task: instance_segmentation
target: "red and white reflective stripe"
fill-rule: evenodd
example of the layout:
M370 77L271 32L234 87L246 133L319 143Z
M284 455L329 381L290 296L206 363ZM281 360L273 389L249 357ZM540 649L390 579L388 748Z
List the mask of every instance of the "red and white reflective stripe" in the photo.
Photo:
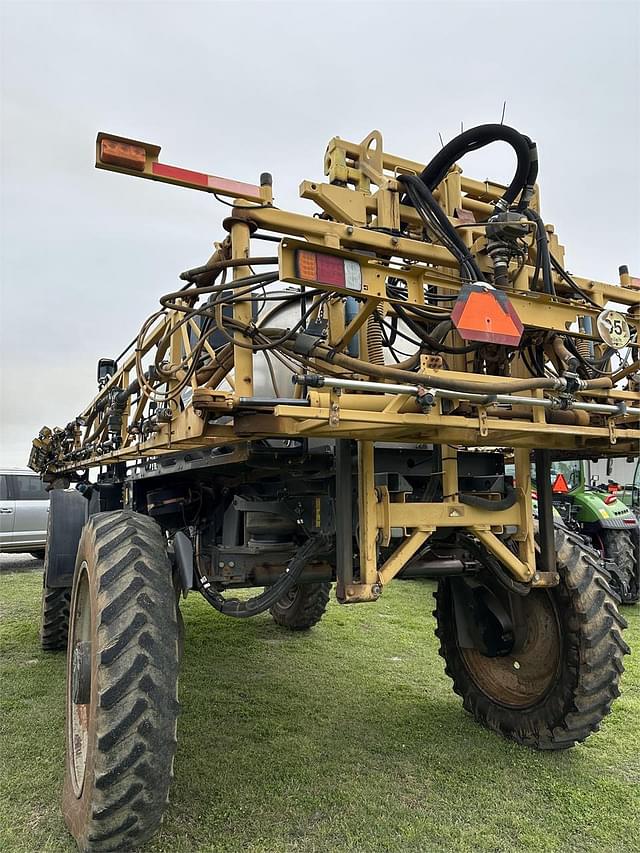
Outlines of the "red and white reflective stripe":
M213 192L219 192L227 195L244 197L259 201L261 198L259 186L210 175L156 162L152 166L152 174L178 182L190 184L207 189Z

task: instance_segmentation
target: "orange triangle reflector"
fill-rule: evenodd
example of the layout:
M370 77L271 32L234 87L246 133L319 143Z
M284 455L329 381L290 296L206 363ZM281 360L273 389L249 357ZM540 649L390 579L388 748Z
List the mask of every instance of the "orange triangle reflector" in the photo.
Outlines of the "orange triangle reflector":
M523 326L513 306L504 292L487 288L481 284L467 284L462 287L452 313L452 320L457 330L463 339L468 340L515 346L519 345L523 331Z
M567 482L563 474L559 473L556 478L552 486L552 491L555 493L568 493L570 490Z

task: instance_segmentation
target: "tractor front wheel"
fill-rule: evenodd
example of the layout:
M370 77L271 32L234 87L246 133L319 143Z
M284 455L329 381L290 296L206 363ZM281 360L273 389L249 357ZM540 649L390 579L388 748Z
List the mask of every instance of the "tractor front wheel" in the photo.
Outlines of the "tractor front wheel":
M135 849L157 830L167 801L176 742L179 636L175 595L165 541L158 525L148 517L129 511L94 514L85 525L79 545L71 597L67 670L66 766L62 809L68 827L82 853Z
M557 587L532 590L511 607L506 589L494 612L519 614L520 626L514 633L519 639L512 648L509 630L500 636L501 643L482 651L459 639L460 632L456 627L453 580L440 580L436 595L436 634L440 640L440 651L455 692L462 697L464 706L481 724L519 743L542 750L558 750L568 748L585 739L598 728L619 693L619 681L623 670L623 656L630 651L620 635L627 622L618 613L615 596L609 584L608 575L590 548L586 548L581 538L561 528L556 528L557 565L561 580ZM489 593L496 598L495 588Z

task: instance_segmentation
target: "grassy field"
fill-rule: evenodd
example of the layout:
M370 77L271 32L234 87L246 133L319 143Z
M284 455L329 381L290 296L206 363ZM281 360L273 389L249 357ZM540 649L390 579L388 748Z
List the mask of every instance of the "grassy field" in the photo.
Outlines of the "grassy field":
M162 830L149 851L250 853L363 851L636 851L640 850L640 653L628 659L622 695L600 733L581 746L563 754L539 754L504 741L473 723L449 687L433 635L431 583L401 581L392 585L377 604L342 609L333 603L321 624L306 636L279 630L267 616L237 622L215 614L195 593L184 605L187 639L181 686L182 713L172 798ZM74 851L59 811L63 761L63 703L64 655L43 655L37 637L41 576L39 572L0 574L0 851ZM640 645L640 608L626 609L630 624L627 641Z

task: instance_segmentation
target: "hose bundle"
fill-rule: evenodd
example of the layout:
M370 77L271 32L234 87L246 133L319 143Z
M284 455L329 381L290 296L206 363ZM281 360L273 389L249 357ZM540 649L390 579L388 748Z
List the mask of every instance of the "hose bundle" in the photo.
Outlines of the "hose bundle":
M207 602L213 606L217 611L224 615L236 618L248 618L265 612L283 598L296 584L304 569L314 557L331 549L332 537L324 534L319 534L310 537L289 562L286 568L275 583L260 594L247 600L233 599L225 599L223 595L213 588L205 576L201 576L199 571L195 571L196 585Z
M527 207L533 191L538 171L537 145L528 137L508 126L500 124L485 124L467 130L453 139L440 150L421 173L420 180L432 192L443 179L452 166L466 154L484 147L496 141L504 141L514 149L517 159L517 167L514 177L497 205L501 209L506 210L515 200L521 194L517 210L524 211Z

